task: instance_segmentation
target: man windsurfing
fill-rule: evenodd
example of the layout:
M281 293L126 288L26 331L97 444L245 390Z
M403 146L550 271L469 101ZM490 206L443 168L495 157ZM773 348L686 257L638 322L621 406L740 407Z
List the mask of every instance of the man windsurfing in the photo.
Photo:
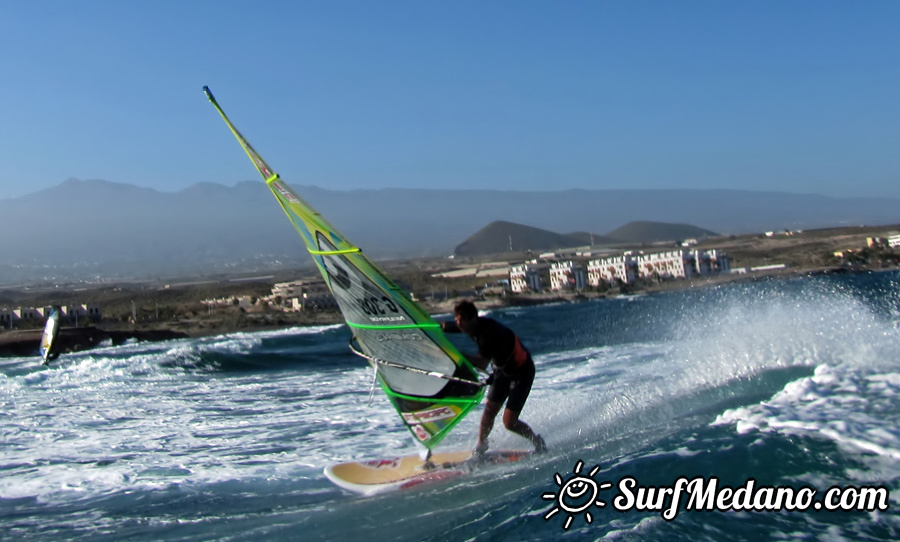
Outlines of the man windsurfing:
M480 424L478 440L475 450L475 456L483 456L488 448L488 437L493 427L495 419L505 401L506 405L503 417L504 426L510 431L527 439L534 445L536 454L546 451L544 439L533 431L519 416L531 390L535 374L535 366L531 355L518 338L509 328L491 318L480 317L474 303L465 299L454 307L455 322L441 322L441 328L448 333L465 333L478 345L478 356L467 356L472 364L485 371L489 364L493 365L493 371L487 381L490 386L487 395L487 400Z

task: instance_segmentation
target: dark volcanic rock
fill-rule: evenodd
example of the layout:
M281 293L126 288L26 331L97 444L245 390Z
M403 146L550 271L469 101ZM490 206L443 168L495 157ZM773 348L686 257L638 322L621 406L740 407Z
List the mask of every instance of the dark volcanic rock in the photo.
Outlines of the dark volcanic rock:
M93 348L108 340L114 345L119 345L130 339L141 341L159 341L189 337L186 333L165 329L141 330L115 330L109 331L94 327L80 327L78 328L62 328L57 339L61 353L70 353ZM42 330L9 331L0 333L0 356L38 356Z

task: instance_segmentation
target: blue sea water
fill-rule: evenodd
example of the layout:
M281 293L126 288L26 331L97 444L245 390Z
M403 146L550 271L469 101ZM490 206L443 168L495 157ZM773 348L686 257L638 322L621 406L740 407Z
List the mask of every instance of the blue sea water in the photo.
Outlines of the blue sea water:
M341 325L109 347L62 357L49 368L39 367L37 357L0 360L0 540L437 540L899 540L900 532L900 272L885 272L754 281L648 295L494 311L490 315L514 328L535 355L538 375L522 417L546 438L551 452L521 464L479 471L468 476L365 499L338 488L325 479L322 468L336 462L416 453L384 395L372 388L372 371L347 350L348 329ZM672 488L680 477L717 479L720 486L811 488L821 495L829 488L881 487L888 496L884 510L688 510L684 500L675 519L665 520L661 508L621 511L613 505L620 481L631 477L641 487ZM614 483L611 489L588 491L589 503L555 498L577 478ZM467 418L440 448L448 450L473 447L479 413ZM525 443L498 425L491 440L492 447L522 447ZM465 337L459 337L462 350L472 350Z

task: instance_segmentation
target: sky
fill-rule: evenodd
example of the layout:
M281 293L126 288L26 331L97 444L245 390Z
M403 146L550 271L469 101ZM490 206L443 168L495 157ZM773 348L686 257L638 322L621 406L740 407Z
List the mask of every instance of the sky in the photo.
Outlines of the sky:
M591 189L733 189L852 196L900 196L900 1L526 1L306 1L156 0L143 2L92 0L0 0L0 200L51 188L69 178L106 180L175 192L204 181L230 185L259 177L200 89L207 84L230 118L272 167L294 186L313 185L335 190L401 188L528 190Z

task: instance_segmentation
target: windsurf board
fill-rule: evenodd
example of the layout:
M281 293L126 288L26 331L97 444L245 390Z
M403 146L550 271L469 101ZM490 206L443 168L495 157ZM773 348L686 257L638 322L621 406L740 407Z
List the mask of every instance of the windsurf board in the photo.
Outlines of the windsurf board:
M424 483L436 482L468 474L485 465L498 465L520 461L529 458L534 452L523 450L505 450L489 451L479 458L474 458L471 450L433 454L431 458L432 467L428 467L420 456L414 455L358 462L347 462L326 467L324 472L328 479L341 488L367 496L393 491L409 489Z

